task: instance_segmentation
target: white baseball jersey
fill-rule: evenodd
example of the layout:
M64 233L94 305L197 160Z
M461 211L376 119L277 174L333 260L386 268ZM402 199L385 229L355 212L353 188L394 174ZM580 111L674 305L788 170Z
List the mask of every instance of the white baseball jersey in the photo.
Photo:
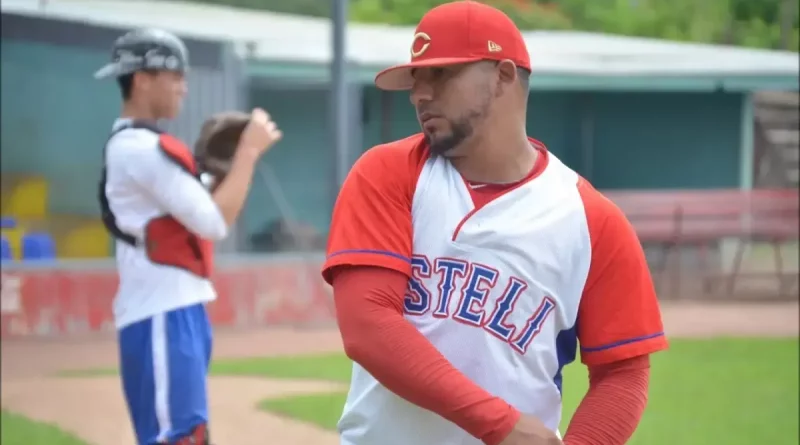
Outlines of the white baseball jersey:
M143 128L130 128L115 133L107 143L105 156L106 174L105 193L117 225L122 231L142 240L146 224L153 218L169 214L198 236L210 240L222 240L227 234L227 226L217 206L204 186L164 154L158 146L158 134ZM113 308L115 323L118 329L160 313L195 304L215 300L216 294L210 281L179 268L157 264L150 261L142 246L134 247L124 242L116 240L116 259L120 281ZM114 124L112 131L129 124L129 120L119 118Z
M454 366L481 387L556 431L561 419L561 377L563 367L574 360L580 340L583 362L601 364L645 354L666 347L657 303L648 270L637 238L619 210L535 140L543 165L541 171L478 207L466 182L446 158L429 155L420 134L411 138L371 149L356 163L343 187L334 211L326 270L339 265L377 265L407 273L410 279L404 303L405 319L417 328ZM362 367L355 363L348 399L339 426L342 445L477 445L481 442L446 419L412 404L385 388ZM409 219L410 234L396 228Z

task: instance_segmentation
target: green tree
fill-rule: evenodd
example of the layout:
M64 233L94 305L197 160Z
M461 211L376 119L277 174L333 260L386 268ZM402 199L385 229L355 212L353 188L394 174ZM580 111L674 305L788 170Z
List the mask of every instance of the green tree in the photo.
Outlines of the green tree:
M763 48L798 50L800 37L797 0L482 0L503 10L524 30L563 30L567 29L684 41L731 44ZM447 0L349 0L350 19L357 22L413 26L430 9ZM193 0L198 2L313 16L326 17L330 15L332 0Z
M798 47L797 35L799 22L797 14L797 5L796 0L731 0L733 43L747 46L767 48L779 48L797 51Z
M373 23L387 23L397 25L416 25L420 19L426 12L434 7L449 2L446 0L350 0L350 18L356 22ZM485 0L486 4L491 4L507 13L521 28L530 29L573 29L572 21L558 9L532 2L520 4L519 0Z

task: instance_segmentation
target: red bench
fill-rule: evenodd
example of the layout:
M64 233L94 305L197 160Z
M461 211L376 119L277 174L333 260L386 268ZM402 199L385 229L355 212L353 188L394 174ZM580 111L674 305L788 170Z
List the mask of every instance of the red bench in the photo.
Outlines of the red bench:
M711 292L714 283L720 278L727 277L727 293L733 294L737 277L773 277L777 279L780 293L790 291L797 283L797 272L785 272L781 247L785 242L798 239L800 206L800 197L797 189L759 189L750 191L738 190L679 190L657 191L609 191L604 194L623 210L633 225L642 243L659 245L664 249L662 259L654 268L657 284L661 284L671 270L672 294L676 295L680 292L681 280L681 268L678 264L670 265L680 260L681 246L690 246L698 249L699 271L705 293ZM763 272L742 273L741 269L744 251L751 240L770 243L774 252L775 272L767 274ZM724 239L734 239L738 242L730 273L721 273L710 268L708 250Z

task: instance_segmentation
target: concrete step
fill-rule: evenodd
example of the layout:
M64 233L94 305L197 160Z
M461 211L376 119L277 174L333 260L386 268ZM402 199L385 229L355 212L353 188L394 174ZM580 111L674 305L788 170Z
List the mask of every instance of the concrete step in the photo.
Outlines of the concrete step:
M800 104L800 94L791 92L777 91L763 91L754 94L754 103L758 106L764 106L784 108L792 108L796 109Z
M768 141L773 144L778 145L800 146L800 131L792 129L770 129L765 131Z
M775 147L781 155L784 161L788 163L798 163L800 160L800 150L797 146L783 145L779 145Z
M800 111L796 108L788 109L784 109L768 107L756 107L755 116L759 121L759 123L767 129L779 128L782 129L800 129Z

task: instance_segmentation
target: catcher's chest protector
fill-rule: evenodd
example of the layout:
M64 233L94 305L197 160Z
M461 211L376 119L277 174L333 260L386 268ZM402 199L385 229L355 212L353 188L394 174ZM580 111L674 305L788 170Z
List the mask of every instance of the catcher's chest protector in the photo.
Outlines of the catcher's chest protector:
M169 214L151 219L145 227L145 238L143 243L132 236L123 232L117 227L114 215L111 211L105 193L106 172L104 167L99 192L104 225L115 238L134 246L143 244L148 257L153 263L181 268L201 277L209 278L213 271L213 243L195 235ZM193 154L185 144L148 123L133 123L116 131L132 128L145 128L159 134L159 147L168 158L199 180L199 173Z

